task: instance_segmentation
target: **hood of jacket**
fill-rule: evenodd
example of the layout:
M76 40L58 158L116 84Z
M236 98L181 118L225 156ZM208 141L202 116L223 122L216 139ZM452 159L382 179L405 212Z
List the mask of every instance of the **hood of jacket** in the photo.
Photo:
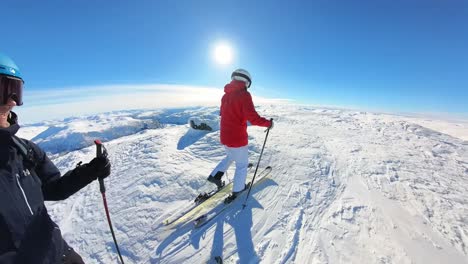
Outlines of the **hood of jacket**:
M224 90L225 93L230 93L239 91L243 90L247 90L246 85L243 81L234 80L229 83L225 85Z

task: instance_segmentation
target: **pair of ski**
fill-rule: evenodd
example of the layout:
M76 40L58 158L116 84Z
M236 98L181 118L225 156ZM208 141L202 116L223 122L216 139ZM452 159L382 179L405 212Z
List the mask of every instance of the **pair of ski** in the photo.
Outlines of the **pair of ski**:
M225 187L225 183L224 180L221 188L218 188L209 192L200 193L194 201L197 206L214 195L218 192ZM249 162L247 173L249 173L254 164L250 163Z
M193 211L204 202L212 197L227 187L223 180L223 186L220 188L215 189L208 192L204 192L199 194L194 200L194 203L178 211L163 221L163 225L168 226L179 220L179 219L183 217L187 214ZM248 165L248 173L253 166L253 165L254 164L250 163Z
M195 204L190 207L179 212L163 221L163 225L164 225L171 229L189 222L193 220L193 227L198 228L204 225L228 208L230 204L234 203L240 199L244 199L244 195L250 187L252 177L250 174L248 186L242 193L238 194L238 196L232 203L224 204L224 199L231 193L233 182L231 182L220 189L214 190L210 192L199 195ZM268 166L258 173L252 187L266 178L271 172L272 168ZM252 167L249 163L249 169Z

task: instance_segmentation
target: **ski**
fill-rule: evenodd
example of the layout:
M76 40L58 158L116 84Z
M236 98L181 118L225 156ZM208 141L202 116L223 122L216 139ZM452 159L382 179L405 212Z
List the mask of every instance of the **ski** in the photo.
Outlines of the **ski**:
M206 202L208 200L220 192L224 192L226 187L227 188L232 185L232 182L229 183L224 185L222 188L213 190L208 192L200 193L194 200L194 204L193 204L186 208L179 211L172 215L168 218L163 221L163 225L167 226L172 224L178 221L186 215L195 210L200 206ZM249 173L252 167L253 167L253 163L249 163L248 166L248 171Z
M220 201L222 201L231 193L233 182L231 182L223 188L217 192L211 197L185 214L177 217L177 220L171 222L171 223L165 226L169 229L175 229L179 227L188 223L192 224L192 221L200 216L209 212L219 205ZM247 180L249 181L252 179L253 175L249 175ZM266 170L268 169L263 169Z
M219 188L216 189L209 192L200 193L195 199L194 202L198 205L200 204L214 195L218 192L225 187L226 187L224 180L223 183L223 187ZM250 162L248 165L248 172L250 172L250 170L253 166L252 162L251 164Z
M208 216L208 214L204 214L194 220L194 222L195 226L199 226L199 224L204 222ZM240 194L244 193L246 191L250 188L251 184L251 182L250 182L246 184L244 189L239 193L238 194L240 198ZM227 205L225 201L224 204L226 204Z
M200 226L207 221L210 213L206 213L208 214L204 214L194 220L194 223L195 227L199 227ZM243 193L249 189L251 185L251 182L250 182L246 184L245 189L238 193L238 197L235 199L238 199L241 195ZM222 212L225 209L220 209L222 210L217 212L218 214ZM225 206L226 208L228 204L226 204L226 202L223 202Z
M195 228L199 228L205 225L222 213L231 207L229 206L237 202L242 198L244 197L248 188L247 188L238 195L238 197L233 202L226 204L224 202L217 207L217 210L212 210L212 211L205 214L203 214L198 217L193 221L194 227ZM272 166L268 166L262 171L257 175L258 179L257 181L253 183L252 188L259 183L266 179L269 175L272 170Z

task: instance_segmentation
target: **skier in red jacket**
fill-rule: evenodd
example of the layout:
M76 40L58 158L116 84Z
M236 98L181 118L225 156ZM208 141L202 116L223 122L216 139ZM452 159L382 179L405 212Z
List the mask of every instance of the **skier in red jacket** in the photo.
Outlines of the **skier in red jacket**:
M223 186L222 177L231 164L235 161L236 165L232 194L226 198L225 203L230 203L236 198L238 193L244 190L247 173L248 163L248 147L247 120L253 125L271 128L273 127L273 120L268 120L258 115L253 104L251 95L247 90L251 84L251 76L245 69L236 69L231 76L231 82L224 87L225 94L222 98L220 112L221 120L220 135L221 143L225 146L226 157L217 165L208 178L208 181L216 184L219 189Z

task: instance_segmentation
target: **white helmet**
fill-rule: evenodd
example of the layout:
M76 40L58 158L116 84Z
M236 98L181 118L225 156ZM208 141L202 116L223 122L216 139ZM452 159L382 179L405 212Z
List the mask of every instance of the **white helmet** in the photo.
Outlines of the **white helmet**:
M249 88L251 85L251 77L248 71L243 69L236 69L231 75L231 80L235 80L242 81L246 83L246 87Z

